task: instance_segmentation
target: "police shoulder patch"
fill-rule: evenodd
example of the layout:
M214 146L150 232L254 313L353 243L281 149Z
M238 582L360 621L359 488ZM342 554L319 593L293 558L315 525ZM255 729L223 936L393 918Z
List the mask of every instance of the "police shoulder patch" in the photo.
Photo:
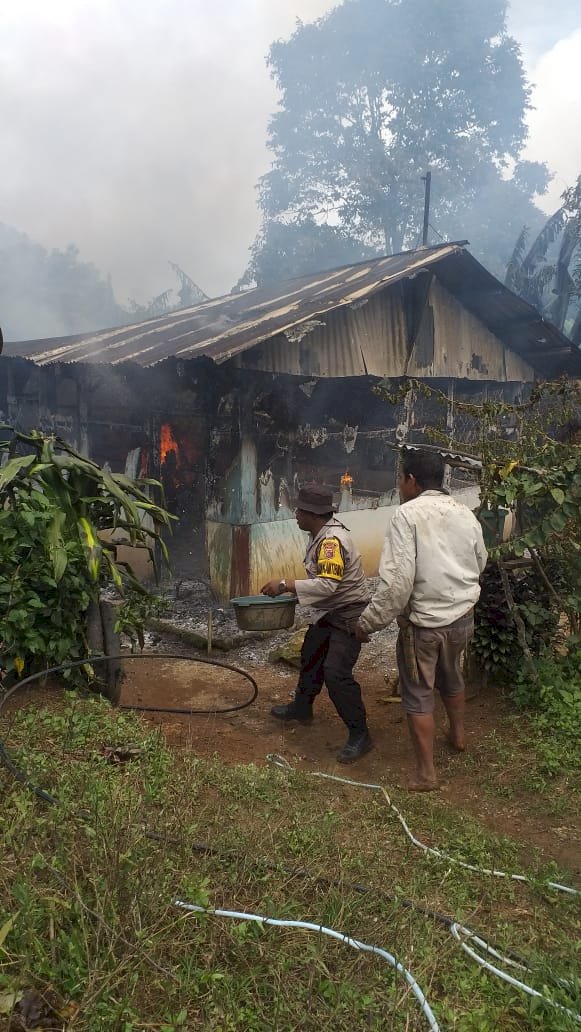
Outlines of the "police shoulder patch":
M317 576L325 578L339 581L343 578L344 572L344 561L341 546L337 537L326 538L320 543L317 554Z

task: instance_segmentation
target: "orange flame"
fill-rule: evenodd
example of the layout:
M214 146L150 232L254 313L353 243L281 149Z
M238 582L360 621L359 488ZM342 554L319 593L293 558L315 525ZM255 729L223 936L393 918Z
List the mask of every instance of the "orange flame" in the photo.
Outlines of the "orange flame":
M162 464L165 462L169 453L174 452L177 461L178 455L178 446L174 436L170 424L163 424L160 429L160 459Z
M353 482L353 478L347 470L341 478L340 484L342 488L346 487L348 488L352 486Z

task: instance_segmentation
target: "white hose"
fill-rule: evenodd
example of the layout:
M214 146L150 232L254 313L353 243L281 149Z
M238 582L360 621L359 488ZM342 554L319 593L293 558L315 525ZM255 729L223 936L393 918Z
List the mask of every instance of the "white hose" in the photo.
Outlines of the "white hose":
M523 970L527 970L525 966L511 959L500 954L474 933L457 923L453 923L450 927L451 934L469 956L481 966L514 987L533 997L539 998L553 1007L561 1011L576 1021L581 1023L581 1015L548 998L527 984L509 974L480 956L476 951L469 946L466 940L471 939L474 943L482 948L489 954L504 963Z
M410 971L406 968L393 956L384 949L364 943L336 930L318 924L302 921L277 919L251 913L207 908L175 899L175 905L190 912L200 913L239 920L252 921L262 925L287 928L299 928L324 934L345 944L350 946L356 950L371 953L381 957L393 968L405 978L417 1000L432 1032L439 1032L439 1027L434 1014L426 999L425 995Z
M385 788L377 783L365 783L321 772L306 772L306 776L328 780L381 793L384 797L388 806L396 816L412 844L426 853L447 861L470 871L491 876L528 883L532 880L524 875L508 873L491 868L485 868L470 864L449 855L434 847L427 846L414 836L400 811L391 800ZM295 770L284 757L274 754L267 754L267 761L278 768L289 771ZM581 895L580 890L553 882L547 882L549 888L572 895Z

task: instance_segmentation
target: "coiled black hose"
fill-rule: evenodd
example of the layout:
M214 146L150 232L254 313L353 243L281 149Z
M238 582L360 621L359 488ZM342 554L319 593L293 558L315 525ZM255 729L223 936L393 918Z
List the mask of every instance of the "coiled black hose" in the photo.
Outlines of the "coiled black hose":
M172 653L155 654L151 653L92 656L43 669L19 681L4 693L0 699L0 714L11 697L24 688L50 675L83 666L93 666L99 663L119 660L160 659L179 659L227 669L245 678L252 686L252 695L241 703L227 707L204 709L192 709L169 707L152 707L136 705L125 705L118 708L131 711L171 713L179 715L215 715L241 711L254 703L258 694L258 685L254 678L246 671L241 668L219 661ZM58 806L59 800L44 789L34 784L13 760L4 740L0 738L0 761L18 782L29 788L41 801Z

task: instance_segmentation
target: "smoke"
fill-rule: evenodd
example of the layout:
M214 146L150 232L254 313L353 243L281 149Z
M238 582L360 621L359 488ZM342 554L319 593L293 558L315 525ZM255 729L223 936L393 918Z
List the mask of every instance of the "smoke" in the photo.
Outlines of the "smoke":
M152 0L21 0L0 5L0 92L3 156L0 184L0 221L14 225L46 247L65 247L71 240L80 247L82 257L111 275L119 300L145 300L173 284L167 260L176 261L209 295L227 291L242 273L258 223L254 184L270 165L265 140L266 123L277 102L264 59L271 41L292 31L296 17L311 20L334 6L330 0ZM511 29L529 42L531 66L539 72L536 100L541 111L541 92L556 95L555 67L538 63L538 55L569 32L577 1L562 0L547 7L543 0L513 0ZM562 155L552 137L569 135L572 152L578 145L569 120L566 135L540 121L535 127L535 156L557 164ZM562 160L581 160L563 152Z
M0 221L12 223L46 246L64 246L73 239L86 257L111 274L119 297L147 298L174 282L166 261L174 260L211 294L227 291L242 272L257 223L254 185L268 165L264 128L277 99L263 60L272 38L293 28L294 14L313 15L330 5L307 0L273 4L268 0L213 0L166 0L144 4L138 0L25 0L17 13L12 5L2 5L0 16L0 77L3 143Z
M549 50L560 40L575 32L580 27L579 0L555 0L549 5L546 0L509 0L508 29L518 40L522 47L529 66L533 67L541 55Z
M581 27L575 32L559 41L547 52L541 55L531 70L531 77L535 85L533 100L535 107L529 115L530 140L525 156L532 160L545 160L556 173L547 195L540 203L545 211L552 212L559 206L562 193L565 189L574 185L581 171L581 137L576 127L581 124L581 95L576 87L581 63Z

